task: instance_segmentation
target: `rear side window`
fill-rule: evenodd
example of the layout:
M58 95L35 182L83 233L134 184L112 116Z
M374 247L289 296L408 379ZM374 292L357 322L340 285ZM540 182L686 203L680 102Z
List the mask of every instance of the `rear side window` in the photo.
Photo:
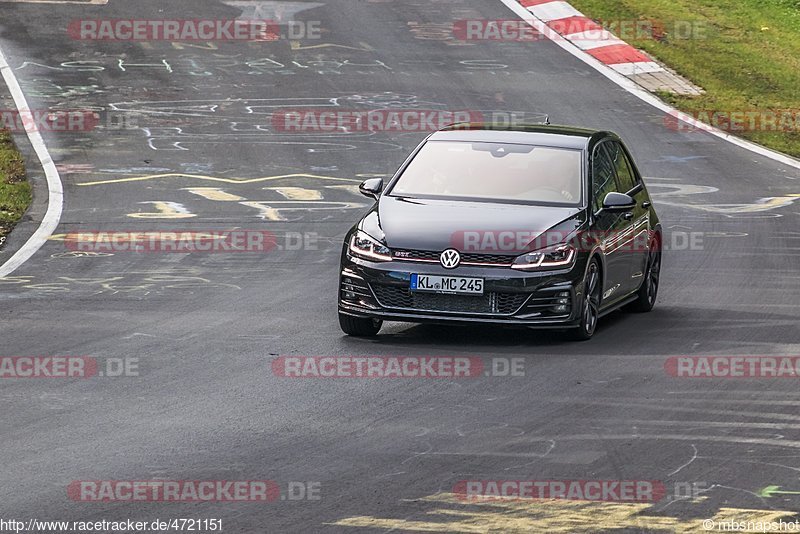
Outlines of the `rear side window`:
M596 212L602 208L603 201L606 195L611 192L617 191L617 187L615 179L615 172L613 163L604 147L608 143L604 143L595 148L592 160L592 187L593 209Z
M636 186L636 179L630 162L621 144L617 142L609 142L604 144L609 153L612 163L616 170L619 186L619 192L626 193L630 191Z

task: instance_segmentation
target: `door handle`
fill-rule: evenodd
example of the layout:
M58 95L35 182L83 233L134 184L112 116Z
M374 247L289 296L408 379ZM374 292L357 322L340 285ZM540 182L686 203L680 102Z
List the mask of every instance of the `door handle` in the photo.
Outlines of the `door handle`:
M623 214L623 218L626 220L632 220L634 215L633 212L627 212Z
M644 201L641 205L641 207L646 209L651 207L652 205L650 201Z

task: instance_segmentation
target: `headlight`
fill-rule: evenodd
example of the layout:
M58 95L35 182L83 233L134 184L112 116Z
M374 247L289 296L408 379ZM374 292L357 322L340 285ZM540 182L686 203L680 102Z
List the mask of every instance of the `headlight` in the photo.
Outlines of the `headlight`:
M376 261L392 261L390 249L373 238L364 232L359 230L351 237L349 247L350 253L356 256Z
M567 243L554 246L524 254L516 258L511 268L518 269L552 269L570 266L574 261L576 254L575 248Z

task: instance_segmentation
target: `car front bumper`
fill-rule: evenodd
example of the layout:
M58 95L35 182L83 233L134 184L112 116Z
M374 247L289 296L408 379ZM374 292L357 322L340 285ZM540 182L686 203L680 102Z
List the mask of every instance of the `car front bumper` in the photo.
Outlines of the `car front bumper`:
M527 272L504 267L463 266L452 270L444 269L440 264L399 261L374 262L355 257L345 252L342 257L339 285L338 312L352 316L375 318L391 321L449 323L486 323L548 328L569 328L577 325L585 265L579 259L573 269L547 272ZM411 274L445 275L484 279L484 294L480 296L413 292L409 290Z

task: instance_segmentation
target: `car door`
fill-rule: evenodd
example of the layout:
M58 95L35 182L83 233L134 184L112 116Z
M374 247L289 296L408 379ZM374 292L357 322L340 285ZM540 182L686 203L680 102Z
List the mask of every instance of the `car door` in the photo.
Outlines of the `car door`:
M625 212L610 212L602 209L603 201L609 192L621 192L618 184L614 163L606 146L610 142L606 141L595 146L592 159L592 202L593 220L592 231L599 236L603 253L605 257L605 266L603 292L603 303L611 304L628 294L631 275L631 258L626 246L632 237L633 217Z
M606 147L615 169L619 190L634 198L636 205L632 213L631 237L623 246L625 253L631 255L628 259L630 274L628 279L621 289L626 293L636 291L642 283L648 257L650 219L650 201L646 191L624 146L618 141L608 141Z

